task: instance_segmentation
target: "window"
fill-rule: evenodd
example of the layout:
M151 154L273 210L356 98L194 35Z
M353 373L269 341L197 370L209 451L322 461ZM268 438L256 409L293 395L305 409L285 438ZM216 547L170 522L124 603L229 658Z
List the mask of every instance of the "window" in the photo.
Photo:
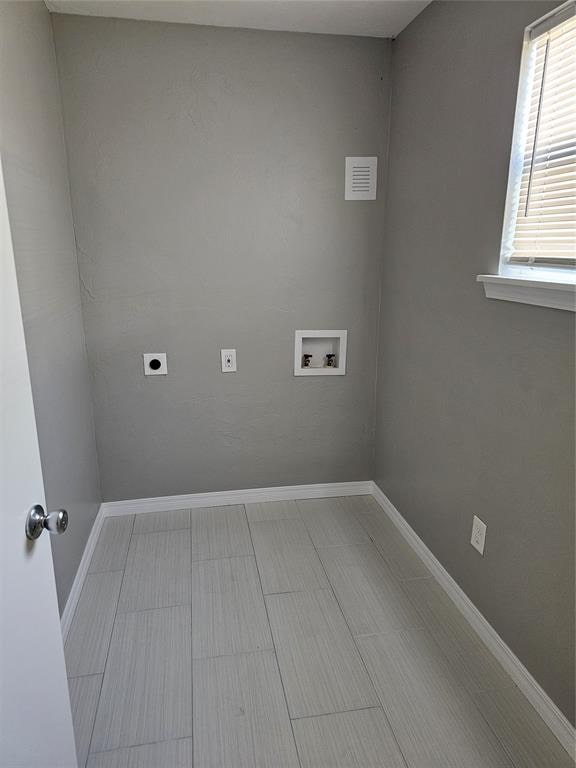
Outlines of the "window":
M503 234L500 269L500 274L533 276L544 275L553 278L569 278L575 274L576 256L576 3L571 0L556 11L530 26L526 31Z
M479 275L477 279L484 284L486 297L568 310L576 312L576 1L571 0L528 27L525 32L502 240L499 275Z

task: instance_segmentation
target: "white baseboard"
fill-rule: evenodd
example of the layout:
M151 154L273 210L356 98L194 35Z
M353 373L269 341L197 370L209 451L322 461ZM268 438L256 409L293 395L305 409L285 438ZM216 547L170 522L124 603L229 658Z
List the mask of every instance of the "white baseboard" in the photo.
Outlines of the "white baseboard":
M95 519L84 549L84 551L61 617L61 625L63 640L65 644L74 614L88 570L89 566L103 523L104 517L102 506L101 504Z
M179 509L206 507L312 498L318 498L359 495L371 495L373 486L372 480L356 482L302 485L212 492L121 501L102 503L104 517L112 516L167 511Z
M472 602L402 516L378 486L373 482L372 494L384 511L464 616L487 647L496 658L572 758L576 741L576 730L564 715Z

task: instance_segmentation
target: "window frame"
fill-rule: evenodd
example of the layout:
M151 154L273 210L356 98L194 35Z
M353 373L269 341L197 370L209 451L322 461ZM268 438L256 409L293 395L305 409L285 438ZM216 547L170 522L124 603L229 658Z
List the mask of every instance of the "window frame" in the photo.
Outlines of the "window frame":
M478 275L477 280L483 283L486 297L568 310L576 312L576 268L559 265L518 263L510 262L507 257L510 233L515 231L516 215L524 163L526 129L533 83L530 74L532 46L539 37L576 14L576 0L566 2L526 27L524 34L514 121L514 127L510 158L500 250L498 275ZM540 34L533 34L538 29Z
M576 3L572 0L568 1L526 27L524 34L514 125L501 243L499 266L499 276L536 279L540 278L557 282L576 282L576 269L560 265L513 263L507 260L506 249L509 235L515 224L519 198L519 192L524 166L526 128L529 116L529 107L533 84L530 71L533 47L540 34L545 34L552 29L576 15ZM532 34L538 29L542 29L539 35Z

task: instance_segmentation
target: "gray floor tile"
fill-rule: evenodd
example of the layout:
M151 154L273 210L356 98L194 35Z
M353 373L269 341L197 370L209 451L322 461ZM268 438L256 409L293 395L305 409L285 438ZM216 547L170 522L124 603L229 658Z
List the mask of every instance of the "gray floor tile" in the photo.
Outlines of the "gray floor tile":
M197 560L238 556L254 555L244 507L240 505L231 506L191 509L192 559Z
M88 768L192 768L193 762L193 754L192 739L188 738L171 741L168 741L115 750L91 755L88 761Z
M118 615L114 627L91 747L92 753L121 747L188 737L192 736L191 665L191 606L174 607Z
M192 642L193 658L198 658L233 654L273 648L272 640L254 556L200 561L192 563Z
M340 497L341 504L352 514L369 514L377 512L382 514L382 508L372 495L366 494L365 495L355 496Z
M296 768L299 764L286 705L288 699L303 768L405 768L444 768L575 768L569 757L373 498L363 497L264 503L232 506L109 518L104 522L65 647L73 715L81 768L88 750L88 768L193 768L192 720L195 725L194 768ZM273 634L269 627L259 579L264 587ZM356 636L362 660L347 625ZM192 665L195 672L193 701Z
M404 589L422 617L427 628L450 661L451 668L468 690L475 692L479 691L504 688L513 686L513 681L503 669L435 579L418 579L403 582Z
M474 697L484 715L513 761L515 768L574 768L574 762L517 687L513 688L476 694Z
M357 642L376 687L383 707L405 758L410 768L510 768L511 764L499 743L476 707L471 697L453 675L445 658L427 630L412 630L360 638Z
M264 652L208 659L195 660L193 664L194 706L194 768L298 768L299 764L274 653Z
M409 579L431 575L423 563L382 509L378 506L367 504L361 507L357 504L353 504L349 508L376 546L395 575L400 579Z
M135 516L133 532L135 534L152 533L162 531L185 529L190 527L190 509L182 509L159 512L139 514Z
M407 768L383 711L379 708L368 709L294 720L293 726L302 768Z
M102 673L105 666L122 580L122 571L87 574L65 645L65 656L68 676L72 677Z
M343 616L331 590L319 590L312 592L297 592L286 594L268 595L266 599L273 636L291 717L304 717L379 705L378 701Z
M255 522L269 520L298 518L300 513L295 501L290 500L288 501L283 501L256 503L245 505L248 519L249 522Z
M108 518L104 521L90 564L89 573L117 570L123 570L124 568L134 521L134 515L127 515Z
M393 575L372 543L345 547L331 547L319 549L318 552L352 633L358 635L379 633L395 629L405 629L423 627L422 620L403 591L400 583Z
M76 750L78 762L78 768L84 768L86 764L95 717L99 699L102 681L102 674L72 678L68 680L70 699L76 744Z
M191 558L190 531L186 529L146 534L133 535L130 545L118 608L119 612L126 612L191 603Z
M303 522L297 519L278 519L258 522L250 524L258 566L265 594L306 590L329 587L323 568Z
M347 505L347 498L327 498L323 499L316 499L298 500L297 504L302 518L305 523L315 547L337 546L361 543L369 543L369 537Z

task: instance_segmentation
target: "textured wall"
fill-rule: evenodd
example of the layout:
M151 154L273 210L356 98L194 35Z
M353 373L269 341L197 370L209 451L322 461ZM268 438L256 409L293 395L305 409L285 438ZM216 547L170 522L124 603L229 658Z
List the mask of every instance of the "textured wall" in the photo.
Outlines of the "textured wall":
M120 499L258 486L366 479L372 475L375 353L377 329L379 256L382 248L382 202L344 202L344 156L383 154L386 136L390 42L369 39L248 31L55 15L54 24L61 81L88 350L92 370L98 445L105 499ZM293 378L293 332L300 328L348 328L348 375L334 378ZM168 352L169 377L143 377L141 355L145 352ZM238 350L238 374L221 374L219 350L230 346Z
M380 360L377 414L377 482L520 659L569 717L574 717L574 315L566 312L487 299L475 276L497 270L523 28L553 6L532 2L434 2L395 40L390 164L383 266ZM482 559L468 544L474 512L488 524L486 553Z
M70 513L70 526L64 537L52 539L55 572L60 608L64 606L100 502L99 483L89 377L81 312L81 304L54 47L49 14L43 2L3 2L0 9L3 31L1 51L0 83L1 135L0 143L34 401L46 497L49 508L65 507Z

